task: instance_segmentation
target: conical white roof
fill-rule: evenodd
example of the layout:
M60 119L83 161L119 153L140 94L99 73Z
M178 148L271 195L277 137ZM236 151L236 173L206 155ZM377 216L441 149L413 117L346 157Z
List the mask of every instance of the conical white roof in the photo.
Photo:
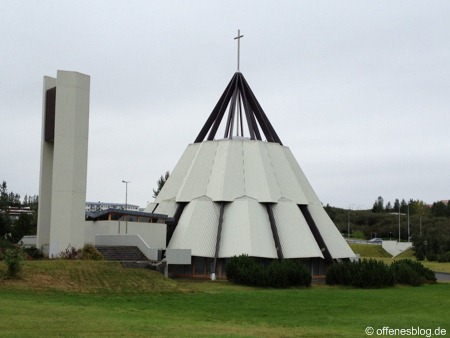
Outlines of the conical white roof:
M236 72L192 145L189 145L154 202L148 205L146 211L165 214L175 218L175 232L169 232L169 241L167 249L190 249L193 256L217 258L225 258L243 254L256 257L273 258L323 258L327 260L354 257L354 254L327 214L289 148L282 145L281 141L242 74ZM216 140L216 135L222 120L226 120L224 139ZM244 118L246 119L249 138L244 137ZM228 117L224 119L228 107Z
M322 249L315 239L314 235L299 206L306 205L332 258L345 258L355 256L323 208L318 198L288 147L275 143L240 138L211 141L206 141L189 145L154 202L147 207L148 212L164 213L174 217L178 204L186 204L175 231L168 245L168 249L191 249L192 256L215 257L221 203L225 203L218 258L244 254L257 257L278 258L276 248L266 205L271 206L284 258L299 258L318 257L323 258Z

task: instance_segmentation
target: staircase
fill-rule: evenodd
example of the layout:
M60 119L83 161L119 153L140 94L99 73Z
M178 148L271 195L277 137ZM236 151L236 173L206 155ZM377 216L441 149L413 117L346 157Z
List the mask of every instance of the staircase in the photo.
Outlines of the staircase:
M101 246L97 245L96 248L103 256L106 260L110 260L126 262L137 262L148 261L147 257L143 254L139 248L131 246Z
M316 276L312 276L312 285L324 285L326 284L326 280L325 276L321 275L314 275Z

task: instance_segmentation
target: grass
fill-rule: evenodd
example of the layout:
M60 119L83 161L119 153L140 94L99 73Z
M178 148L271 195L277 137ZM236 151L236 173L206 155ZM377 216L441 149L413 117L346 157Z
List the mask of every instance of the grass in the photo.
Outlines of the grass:
M371 244L356 244L350 243L349 245L354 252L362 257L369 257L373 258L375 257L386 258L390 258L393 256L383 249L381 245Z
M378 290L365 290L325 287L306 289L274 290L239 290L222 288L220 292L157 293L118 295L102 295L14 292L1 292L2 306L0 313L1 334L10 337L69 336L145 336L190 337L197 336L278 337L282 336L317 337L364 337L364 328L370 325L378 329L387 326L394 328L404 328L413 326L450 328L447 324L450 301L445 296L450 290L447 283L416 288L408 287Z
M411 259L415 259L414 253L414 249L410 248L400 254L395 257L398 259L408 258Z
M103 261L62 260L41 260L25 262L21 278L17 280L5 279L0 279L0 287L13 288L19 290L29 290L58 292L56 291L83 293L131 293L152 291L156 290L175 291L179 291L177 283L152 270L144 269L124 269L118 262ZM6 266L3 271L6 272ZM2 271L0 267L0 276Z
M409 259L416 260L413 249L409 249L394 258L388 253L383 249L381 245L355 244L351 243L349 245L355 253L360 255L361 258L372 258L384 261L386 264L390 264L395 261L402 259ZM450 263L444 263L434 262L425 260L420 262L426 267L436 272L450 273Z
M27 261L21 278L16 280L0 278L0 336L15 337L81 336L86 337L150 336L169 337L222 337L226 336L239 337L365 337L364 329L368 326L399 328L419 327L434 328L440 326L450 332L448 321L450 298L445 296L450 292L450 284L438 284L419 287L400 287L367 290L337 287L319 286L283 290L271 289L259 289L234 285L225 281L168 280L156 272L145 269L123 269L117 262L66 261ZM0 277L7 270L4 264L0 263Z

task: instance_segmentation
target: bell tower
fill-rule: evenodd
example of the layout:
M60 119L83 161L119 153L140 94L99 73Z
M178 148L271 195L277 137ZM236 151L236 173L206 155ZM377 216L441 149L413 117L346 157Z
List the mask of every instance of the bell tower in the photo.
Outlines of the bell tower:
M37 247L43 250L50 258L59 256L60 252L66 249L69 245L78 248L84 245L84 231L87 173L90 84L90 76L76 72L58 70L56 78L44 77L43 90L43 101L40 176L37 240Z

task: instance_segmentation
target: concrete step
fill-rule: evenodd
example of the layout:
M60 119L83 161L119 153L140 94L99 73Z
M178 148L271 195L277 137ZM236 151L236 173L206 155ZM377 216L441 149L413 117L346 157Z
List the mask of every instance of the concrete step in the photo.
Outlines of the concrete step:
M317 275L312 277L312 285L322 285L326 284L326 280L325 276L319 275L318 277Z
M147 257L136 247L128 246L96 246L96 248L103 256L106 260L123 261L148 261Z

